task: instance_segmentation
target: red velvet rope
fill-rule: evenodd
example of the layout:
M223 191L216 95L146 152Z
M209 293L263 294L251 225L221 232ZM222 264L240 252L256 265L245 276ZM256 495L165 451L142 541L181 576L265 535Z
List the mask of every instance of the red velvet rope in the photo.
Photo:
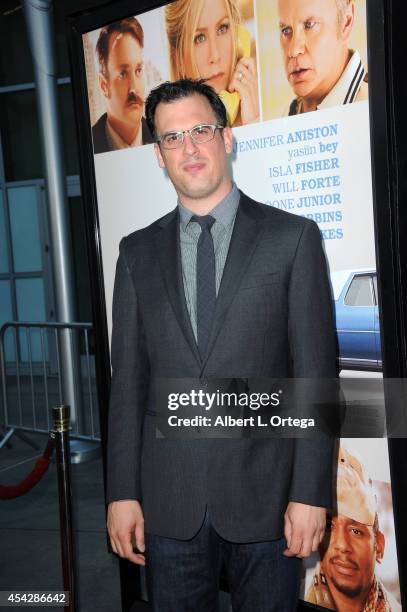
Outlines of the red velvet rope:
M38 458L31 472L27 476L26 478L16 485L0 485L0 500L12 499L23 495L32 489L41 479L48 469L52 452L54 447L54 440L50 437L48 440L47 445L42 456Z

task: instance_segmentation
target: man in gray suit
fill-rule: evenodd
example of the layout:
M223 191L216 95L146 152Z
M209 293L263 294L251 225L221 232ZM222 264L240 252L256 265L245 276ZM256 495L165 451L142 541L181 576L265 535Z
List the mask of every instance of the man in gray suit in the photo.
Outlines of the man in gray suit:
M328 378L336 376L336 352L327 271L318 228L314 222L253 201L234 186L228 168L228 156L232 151L232 131L227 127L225 109L213 89L201 82L186 80L163 84L151 92L146 103L146 118L156 141L155 150L159 166L166 170L178 194L178 207L155 223L122 239L114 289L112 348L112 383L108 440L108 528L114 552L146 568L149 594L155 612L216 611L220 567L225 567L234 612L287 612L296 608L301 559L316 551L324 533L326 507L330 506L333 442L329 439L257 439L253 436L234 439L168 439L156 437L157 411L151 392L157 379L201 379L203 388L209 379Z

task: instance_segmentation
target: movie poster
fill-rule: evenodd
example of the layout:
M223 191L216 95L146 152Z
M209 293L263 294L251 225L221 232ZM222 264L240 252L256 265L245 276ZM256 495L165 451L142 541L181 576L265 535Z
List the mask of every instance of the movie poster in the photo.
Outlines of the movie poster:
M147 225L176 207L177 196L167 176L158 167L153 148L154 137L150 132L144 116L144 101L150 90L161 82L184 77L202 78L215 88L224 103L235 138L231 163L235 182L248 195L271 206L313 219L321 230L331 278L341 364L341 384L346 388L348 378L373 376L381 386L381 365L372 192L366 16L366 0L177 0L166 6L118 21L82 35L87 78L107 312L111 312L114 275L120 238ZM363 610L401 610L387 443L385 439L370 440L357 438L341 440L339 455L333 469L333 486L337 500L320 553L305 561L302 596L306 601L327 609L343 611L363 593Z

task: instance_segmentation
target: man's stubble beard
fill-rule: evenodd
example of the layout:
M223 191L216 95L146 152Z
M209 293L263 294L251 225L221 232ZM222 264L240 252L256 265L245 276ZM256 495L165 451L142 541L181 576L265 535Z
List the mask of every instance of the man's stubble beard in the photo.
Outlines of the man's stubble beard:
M350 587L339 584L334 577L330 576L330 578L333 584L338 591L344 595L352 599L358 597L361 593L363 589L363 585L358 585L354 587Z
M181 195L193 200L199 200L203 199L208 198L214 194L218 190L224 180L224 176L220 176L217 181L213 185L210 181L205 185L198 187L195 189L188 189L188 186L184 186L178 187L177 191Z

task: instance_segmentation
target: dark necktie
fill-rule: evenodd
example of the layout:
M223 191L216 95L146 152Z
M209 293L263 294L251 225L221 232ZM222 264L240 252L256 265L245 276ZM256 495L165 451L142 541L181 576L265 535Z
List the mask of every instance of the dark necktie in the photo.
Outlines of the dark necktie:
M215 307L216 299L215 259L213 239L210 230L215 220L211 215L200 216L194 215L190 220L198 223L201 227L201 233L198 240L197 249L197 339L199 351L202 359L205 355L210 334Z

